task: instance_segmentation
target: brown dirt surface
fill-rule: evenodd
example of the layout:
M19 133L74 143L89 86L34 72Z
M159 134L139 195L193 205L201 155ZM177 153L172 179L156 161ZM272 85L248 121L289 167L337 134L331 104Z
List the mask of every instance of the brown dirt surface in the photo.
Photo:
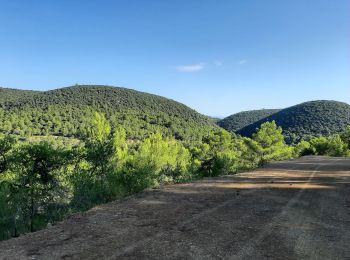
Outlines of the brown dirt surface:
M150 190L94 208L84 213L75 215L47 229L5 241L0 243L0 259L228 259L350 259L350 159L310 156L298 159L272 163L255 171L215 178L209 178L190 183L165 186L158 189Z

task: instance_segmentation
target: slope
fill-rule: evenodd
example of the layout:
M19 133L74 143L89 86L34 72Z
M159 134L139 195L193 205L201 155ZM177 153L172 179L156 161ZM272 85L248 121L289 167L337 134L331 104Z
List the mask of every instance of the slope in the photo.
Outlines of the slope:
M245 111L234 114L227 117L217 122L218 125L226 130L230 132L235 132L247 126L268 116L281 110L277 109L260 109L262 110L257 110Z
M275 121L278 126L282 127L287 143L293 143L303 138L309 138L310 136L327 135L333 134L343 130L346 126L350 124L350 105L342 102L326 100L320 100L316 101L311 101L292 106L257 121L237 131L237 133L246 136L251 136L261 124L267 121Z
M168 135L172 135L179 139L196 139L216 127L212 121L190 108L178 102L159 96L119 87L78 85L70 87L48 91L40 92L15 91L3 90L8 92L9 98L0 99L0 118L3 123L0 127L1 132L23 135L50 135L77 136L84 125L84 118L89 117L95 111L103 112L111 122L113 126L126 128L129 138L136 139L142 138L151 132L158 131Z

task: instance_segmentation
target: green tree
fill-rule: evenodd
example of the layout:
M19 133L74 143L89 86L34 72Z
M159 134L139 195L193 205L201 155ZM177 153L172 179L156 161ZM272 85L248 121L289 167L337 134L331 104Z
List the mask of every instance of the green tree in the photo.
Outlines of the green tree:
M258 166L260 162L260 158L262 153L262 149L260 145L255 141L250 138L244 137L238 137L233 140L233 143L235 147L235 148L239 155L238 168L239 169L245 170L254 168Z
M13 148L16 142L16 141L13 137L9 136L7 136L3 138L0 138L0 174L4 172L8 169L8 165L9 157L8 159L9 154Z
M124 192L121 181L119 176L128 157L128 146L126 140L126 132L122 129L118 129L113 133L110 125L105 116L100 113L94 113L93 117L89 121L85 123L86 127L84 135L85 146L81 153L81 160L76 169L74 174L71 179L74 188L74 197L72 203L77 209L86 209L96 204L108 201Z
M320 155L326 155L328 150L328 140L326 137L322 136L318 137L315 137L310 140L311 150L313 154Z
M310 153L310 149L311 145L310 143L304 140L302 140L294 146L294 156L297 157Z
M19 148L14 159L17 163L13 165L13 170L16 174L13 184L14 191L13 195L20 209L20 214L24 221L29 221L29 230L33 231L40 227L42 220L45 216L45 211L50 203L54 202L56 193L62 188L59 180L59 176L70 157L69 152L59 148L57 148L47 142L43 141L38 143L27 144Z
M132 157L130 157L126 165L123 175L123 181L130 192L136 192L144 189L148 187L153 187L166 182L180 181L189 177L189 166L191 158L188 150L183 145L172 138L163 138L160 133L151 134L151 135L142 142L134 153Z
M336 134L329 137L328 138L328 144L327 155L332 156L346 156L348 147L346 143L343 142L339 134Z
M350 125L348 126L341 132L340 136L342 140L347 146L349 149L350 147Z
M313 138L310 141L311 147L311 151L315 154L319 155L340 156L345 156L349 155L348 146L343 140L339 134L336 134L331 136L326 137L322 136Z
M233 138L231 134L224 130L220 129L212 132L207 136L203 138L203 143L199 145L199 147L195 149L194 153L196 161L200 161L199 171L201 175L208 176L217 176L223 174L227 174L231 172L235 172L237 170L238 156L239 155L233 143Z
M12 153L14 149L16 143L15 139L9 136L5 136L0 138L0 240L9 238L18 235L15 225L15 220L14 216L16 211L16 206L11 196L12 188L11 175L9 174L9 170L11 167L12 157Z
M276 125L277 124L273 121L264 123L258 128L256 133L253 134L252 139L260 145L261 149L260 154L260 158L262 163L273 160L278 160L291 157L293 152L292 148L285 144L283 135L282 134L282 129Z
M114 154L115 150L114 149L113 136L111 131L111 127L109 123L103 114L96 112L88 123L88 126L85 130L84 140L85 142L85 159L91 166L89 170L91 175L95 175L99 177L102 182L104 178L104 175L108 173L110 165L110 163L113 159Z

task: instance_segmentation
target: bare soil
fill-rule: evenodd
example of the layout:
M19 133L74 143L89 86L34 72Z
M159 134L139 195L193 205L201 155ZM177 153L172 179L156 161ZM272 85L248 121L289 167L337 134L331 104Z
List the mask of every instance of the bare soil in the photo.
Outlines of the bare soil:
M166 186L158 189L150 190L94 208L87 212L73 216L66 220L44 230L29 234L0 243L0 259L228 259L350 259L350 159L311 156L298 159L273 163L255 171L215 178L205 179L191 183Z

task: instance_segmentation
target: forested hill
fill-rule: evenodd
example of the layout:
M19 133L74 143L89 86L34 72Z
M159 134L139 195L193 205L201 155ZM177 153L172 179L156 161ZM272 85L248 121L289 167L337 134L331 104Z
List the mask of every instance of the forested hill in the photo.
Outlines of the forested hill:
M350 105L342 102L323 100L312 101L299 104L282 110L255 122L237 131L237 133L246 136L251 136L262 123L268 121L275 121L278 126L282 127L285 138L288 143L293 143L300 140L302 138L307 138L311 136L328 135L342 131L346 126L350 124Z
M230 132L235 132L249 125L270 115L279 111L279 109L260 109L262 110L257 110L245 111L234 114L223 119L218 121L217 124L221 127L225 129Z
M113 125L125 128L129 138L136 139L141 138L157 130L165 134L174 136L179 139L196 139L216 127L211 120L192 109L178 102L159 96L119 87L78 85L65 88L42 92L32 92L8 89L1 89L1 93L6 93L0 100L0 118L2 123L0 127L1 132L23 135L60 135L67 136L78 135L84 124L84 118L88 117L95 111L104 112Z
M8 102L2 100L1 104L4 108L34 106L37 107L45 107L53 105L74 105L78 104L99 107L111 106L116 109L122 110L126 109L149 110L156 112L165 112L171 114L178 114L190 118L203 118L201 115L188 107L178 102L159 96L125 88L105 86L95 86L80 85L42 92L29 92L32 94L28 96L28 91L12 90L9 94L13 93L14 97Z
M0 104L3 104L8 102L12 102L17 100L21 98L28 98L38 93L37 91L26 90L22 90L6 88L1 88L0 86Z

